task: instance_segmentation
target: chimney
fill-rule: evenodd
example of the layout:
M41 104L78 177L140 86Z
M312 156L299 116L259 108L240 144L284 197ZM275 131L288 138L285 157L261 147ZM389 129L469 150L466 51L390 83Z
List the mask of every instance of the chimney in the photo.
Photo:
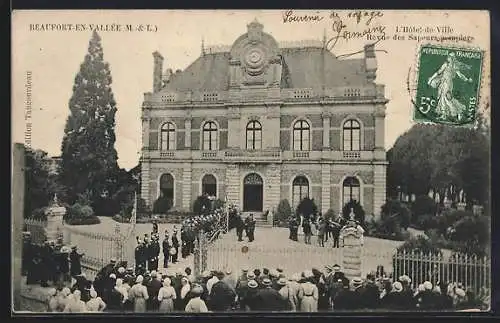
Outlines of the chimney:
M365 61L365 65L366 73L367 80L371 82L375 80L376 76L377 66L377 60L375 54L375 45L373 44L368 44L364 46Z
M162 86L162 81L163 61L164 59L162 55L157 51L156 50L153 54L154 60L153 81L153 93L155 93L161 90Z

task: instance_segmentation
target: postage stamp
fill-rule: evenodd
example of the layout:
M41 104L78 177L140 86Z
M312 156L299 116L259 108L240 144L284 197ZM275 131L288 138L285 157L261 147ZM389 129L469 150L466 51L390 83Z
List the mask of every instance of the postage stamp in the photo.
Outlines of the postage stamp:
M428 122L455 125L469 125L475 123L479 98L483 59L483 52L476 49L445 47L430 45L420 47L419 58L419 68L417 78L417 90L414 111L414 121L421 122Z

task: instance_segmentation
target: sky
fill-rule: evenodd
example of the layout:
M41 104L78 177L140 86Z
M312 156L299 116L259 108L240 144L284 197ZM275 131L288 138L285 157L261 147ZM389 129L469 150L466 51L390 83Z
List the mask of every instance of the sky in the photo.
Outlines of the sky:
M206 47L213 45L230 45L247 30L247 24L256 19L264 25L264 31L271 35L279 42L306 40L321 40L325 34L329 38L334 36L330 10L315 11L293 10L294 16L317 15L324 19L307 22L283 22L284 10L256 10L234 11L221 10L185 11L171 11L95 10L91 11L18 11L13 13L12 24L12 142L26 142L25 132L30 131L32 148L46 150L50 156L59 156L66 119L69 113L68 103L71 96L74 79L86 54L91 34L91 25L108 25L108 30L100 30L105 61L109 63L113 80L112 89L117 103L116 126L116 145L120 167L129 169L137 165L140 156L141 142L141 107L145 92L151 92L153 84L153 52L158 51L165 57L163 68L184 69L200 55L202 38ZM383 11L381 16L370 11L358 23L353 11L337 10L336 13L348 32L362 32L372 27L374 34L382 29L387 37L376 44L378 67L376 83L386 85L386 96L389 101L386 112L385 135L386 149L390 148L399 136L413 125L411 100L414 93L414 82L418 49L426 40L409 39L408 35L431 35L424 32L402 32L401 27L434 27L449 26L453 31L448 35L473 37L473 42L461 41L454 46L472 46L486 50L481 97L482 106L489 100L489 19L486 12L448 11ZM339 39L332 51L336 56L357 52L367 43L374 43L364 38ZM56 24L55 30L41 30L43 24ZM28 87L31 93L31 108L26 104ZM405 40L394 40L394 34L405 36ZM59 30L64 25L72 24L71 30ZM111 30L113 24L122 26L120 31ZM126 24L132 24L134 31L126 31ZM408 89L408 75L410 75L410 93ZM359 54L350 57L355 58L363 57ZM84 24L88 30L81 30Z

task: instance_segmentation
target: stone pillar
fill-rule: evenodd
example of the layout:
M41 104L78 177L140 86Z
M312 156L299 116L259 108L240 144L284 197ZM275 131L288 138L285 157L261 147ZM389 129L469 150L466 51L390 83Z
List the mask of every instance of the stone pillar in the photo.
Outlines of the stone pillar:
M239 148L240 146L241 129L240 124L240 113L238 107L229 107L227 116L228 120L228 148Z
M386 109L385 105L377 105L375 108L375 114L374 112L375 122L375 150L378 150L385 151L385 109Z
M226 190L228 198L228 202L237 205L240 209L240 198L239 194L240 190L239 171L239 168L237 164L228 164L226 170L226 184L227 182Z
M324 112L322 113L323 125L323 150L329 150L330 148L330 113L326 112Z
M183 174L182 195L182 207L186 209L191 209L191 199L192 201L191 195L192 173L192 168L190 163L186 163L183 167Z
M267 210L275 212L279 202L280 198L280 194L281 186L280 188L281 180L281 173L279 165L275 164L271 164L266 171L266 179L264 191L264 212ZM268 223L272 225L272 219L269 219L271 217L268 217Z
M141 198L144 199L147 205L151 206L153 201L151 200L150 191L150 164L149 160L144 160L144 158L141 162Z
M347 226L343 228L341 232L342 242L343 247L341 248L342 252L342 270L347 278L351 280L353 278L361 278L362 274L362 234L357 231L356 227Z
M321 185L322 183L321 204L321 210L322 214L326 213L330 207L331 203L330 196L331 198L331 191L330 193L331 185L331 165L329 164L321 164L321 170L322 180Z
M192 118L193 117L189 116L185 118L185 148L191 148L191 130Z
M13 293L13 310L17 311L21 310L21 298L20 300L22 274L21 273L21 268L23 248L23 233L24 203L25 181L24 171L25 163L25 149L23 144L15 143L13 149L13 158L12 163L13 167L12 182L12 211L11 215L12 223L12 229L11 242L12 246L11 265L11 274Z
M164 59L162 55L157 51L156 50L153 54L154 61L153 74L153 92L155 93L161 90L162 86L162 85L163 63Z
M53 207L49 209L47 216L47 224L45 230L47 240L57 240L63 233L63 217L66 212L65 207Z
M387 163L383 163L374 165L374 181L373 211L375 220L380 220L380 214L381 206L385 203L386 199L386 171Z
M264 142L263 148L272 148L279 149L280 145L280 108L277 104L276 106L272 106L268 107L266 123L264 127L263 126L263 131L262 138Z
M150 124L150 118L145 116L144 116L141 118L142 122L142 150L148 151L149 150L149 146Z

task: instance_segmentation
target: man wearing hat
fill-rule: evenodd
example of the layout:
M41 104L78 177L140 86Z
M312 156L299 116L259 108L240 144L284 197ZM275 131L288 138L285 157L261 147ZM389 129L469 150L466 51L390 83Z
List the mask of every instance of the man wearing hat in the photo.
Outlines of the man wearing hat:
M146 269L146 250L145 245L142 240L141 241L138 237L137 241L137 245L135 249L135 271L137 275L140 275L144 273Z
M146 285L149 297L147 304L147 308L152 311L157 311L159 306L158 297L159 292L161 288L163 285L159 278L158 272L154 271L153 270L150 274L151 278L150 282Z
M74 245L70 248L72 249L70 255L69 254L70 260L70 273L72 277L75 277L81 274L81 258L82 258L84 254L77 251L77 247L78 246Z
M376 284L375 278L375 274L371 273L367 274L365 283L360 289L361 297L360 295L360 300L363 304L363 307L369 309L374 309L379 307L380 299L380 295L379 288Z
M211 299L209 308L213 311L220 312L226 312L231 310L235 304L236 292L224 281L225 275L221 272L216 273L218 281L214 283L212 287L211 286L210 299Z
M163 264L163 268L168 268L168 264L170 257L170 251L171 245L170 245L168 232L169 231L165 230L165 235L164 239L162 243L162 248L164 257Z
M244 291L240 296L239 294L240 302L240 309L244 310L245 311L256 311L258 306L257 302L257 298L259 289L259 285L256 281L252 279L247 282L247 285Z
M236 291L236 286L237 282L232 273L231 269L227 268L229 269L226 269L225 275L223 279L224 282L234 291Z
M249 243L254 241L254 235L256 222L254 218L252 213L246 218L245 223L245 228Z
M156 235L156 234L152 236L152 238L149 249L150 253L149 254L148 269L151 271L157 271L158 269L158 263L160 251L160 247L158 239Z
M174 226L171 240L172 242L172 246L170 254L172 263L177 263L179 248L179 241L177 235L177 228L178 227Z
M264 278L262 281L263 288L258 291L255 297L255 301L252 301L254 308L251 309L254 311L262 311L266 312L271 311L271 312L278 311L284 311L288 309L287 303L279 293L279 292L272 288L272 281L268 278Z
M279 278L277 282L278 290L279 293L285 301L287 306L287 310L294 312L297 310L297 295L293 289L288 286L288 283L286 278L282 277L280 278Z

